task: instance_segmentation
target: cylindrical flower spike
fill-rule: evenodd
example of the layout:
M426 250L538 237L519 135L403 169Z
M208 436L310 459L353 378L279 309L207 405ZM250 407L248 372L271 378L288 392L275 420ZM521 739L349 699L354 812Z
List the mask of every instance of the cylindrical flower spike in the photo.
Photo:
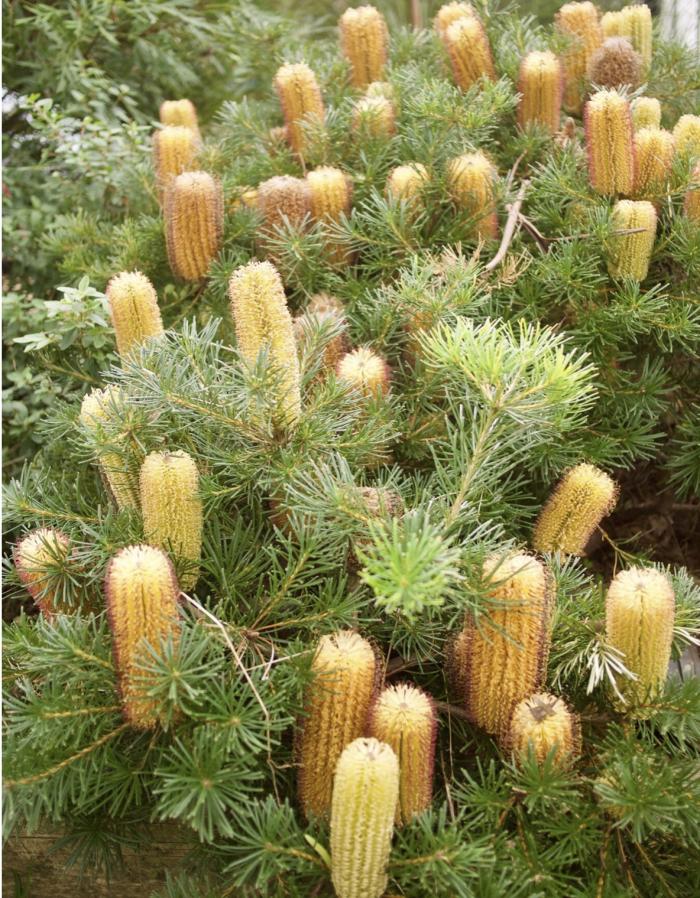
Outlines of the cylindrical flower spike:
M299 348L303 351L307 338L309 325L316 323L330 323L342 326L343 330L328 341L323 352L322 369L319 373L319 378L323 379L330 372L335 370L340 359L348 350L348 340L345 331L346 324L344 307L337 298L325 293L313 295L302 315L295 317L293 321L295 337Z
M448 190L456 205L476 219L470 236L485 239L492 239L496 237L498 229L498 220L494 205L494 191L496 172L494 165L485 154L479 151L458 157L450 162L447 175Z
M641 129L635 132L634 137L635 169L635 182L634 195L639 198L652 200L657 199L665 193L673 163L675 148L672 134L665 130L655 127Z
M161 197L173 177L193 168L199 145L196 133L190 128L183 126L167 126L153 134L153 144L154 164L159 191Z
M163 335L163 327L156 292L149 279L139 271L122 272L111 279L106 290L112 323L114 328L118 351L121 357L125 358L133 348L140 346L149 339Z
M586 104L584 112L584 119L590 183L593 189L600 195L631 194L634 188L634 169L633 136L629 104L625 98L615 90L601 90L594 94Z
M331 821L331 871L333 885L338 898L380 898L385 892L388 880L387 869L393 833L393 826L399 790L399 763L392 748L374 738L358 738L345 748L338 762L333 793Z
M447 30L444 41L450 58L454 79L459 88L465 91L482 78L492 81L496 81L496 76L490 44L483 25L479 19L474 17L463 17L456 20Z
M635 131L645 128L660 127L661 121L661 104L657 98L641 96L633 100L631 104L631 112L633 127Z
M325 113L321 92L313 70L305 63L283 65L276 73L274 83L281 105L286 127L286 137L293 150L303 158L308 149L308 135L305 129L311 125L318 126L322 125Z
M145 669L153 660L152 653L160 651L164 642L170 639L175 645L179 640L179 615L178 606L179 588L172 564L162 550L146 545L124 547L108 564L105 580L105 592L108 617L113 638L113 653L119 684L124 717L136 729L151 729L158 721L158 705L146 695L151 677Z
M395 167L388 176L386 188L387 194L395 200L415 200L429 180L427 169L420 163L412 163Z
M273 177L261 183L257 190L257 207L263 219L260 232L259 249L275 261L276 257L274 242L277 230L288 224L297 228L302 227L311 209L311 201L309 185L305 179L285 175Z
M608 643L621 653L624 665L638 679L620 678L618 685L625 700L633 704L641 704L655 697L661 691L666 677L672 647L675 608L675 598L672 586L666 575L652 568L633 567L618 573L611 583L606 598L606 635Z
M339 169L328 166L324 166L308 173L306 179L309 187L311 214L316 221L328 224L336 222L344 215L349 215L352 201L352 179ZM347 250L336 241L329 237L325 240L327 251L332 261L337 262L344 262L347 258Z
M362 134L375 138L389 138L396 132L396 115L392 103L383 96L366 96L359 99L353 108L352 123L354 129Z
M80 420L98 442L104 428L112 426L118 422L123 404L122 394L118 387L110 386L103 390L95 389L84 397L81 407ZM115 451L97 451L100 467L119 508L139 508L139 496L138 477L124 458Z
M695 159L700 157L700 115L692 115L688 114L680 117L675 126L673 132L676 147L676 151L679 157Z
M571 711L563 700L546 693L538 693L523 700L515 708L504 743L518 761L526 760L531 750L538 764L542 765L550 754L556 767L565 767L572 763L580 752L580 725L578 716Z
M390 370L386 361L367 347L361 347L344 355L339 361L336 372L338 380L349 387L358 391L367 398L382 396L388 393L390 385Z
M68 558L70 549L70 540L62 531L52 528L42 528L31 531L15 544L13 551L13 558L19 578L42 613L49 618L68 609L62 593L60 580L57 576Z
M388 56L388 28L383 15L373 6L367 5L352 9L347 9L339 19L341 51L351 66L351 83L358 88L365 88L372 82L382 80Z
M167 190L164 204L166 240L169 263L174 274L187 280L197 280L205 276L211 263L219 251L223 226L223 197L221 184L205 171L184 172L172 180Z
M173 452L152 452L145 459L140 472L140 490L144 535L149 544L156 546L186 561L188 565L180 578L181 589L188 591L194 587L198 579L202 537L202 502L199 493L199 473L193 460L184 450Z
M567 471L545 504L535 524L532 540L533 548L539 553L554 552L577 555L582 555L592 534L603 518L612 511L617 501L618 489L614 481L606 474L592 465L583 463Z
M618 11L608 12L603 15L601 22L604 37L623 37L629 40L635 50L639 53L642 58L644 69L648 70L651 63L652 53L652 18L650 9L643 5L630 5Z
M269 361L279 373L282 392L278 404L283 421L287 426L296 423L301 412L300 372L292 321L281 279L275 267L269 262L252 261L234 271L229 283L229 293L238 346L242 356L250 367L255 365L262 350L267 349Z
M453 23L463 18L477 18L477 14L472 5L466 2L459 2L456 1L445 4L438 10L433 23L435 31L444 43L447 31Z
M388 522L394 519L400 519L404 516L406 509L402 496L396 491L383 487L355 487L349 493L347 499L348 503L357 506L357 520L362 524L362 530L365 534L370 520L383 520ZM347 562L349 571L356 574L362 566L357 554L359 550L366 549L371 543L371 537L357 536L352 542L349 550Z
M523 58L520 68L518 89L521 96L518 107L518 123L523 128L530 124L537 124L543 126L553 134L559 131L563 86L563 72L560 60L555 54L549 51L534 51Z
M591 55L602 43L603 36L597 9L594 4L587 1L567 3L560 8L555 19L557 29L569 39L570 43L563 56L565 86L563 104L567 112L578 113L581 109L584 93L586 69Z
M396 99L396 92L392 84L386 81L375 81L369 84L365 92L365 96L370 97L383 97L393 104Z
M197 142L201 140L196 109L193 103L188 99L182 99L180 100L164 101L160 107L160 120L163 125L181 126L186 127L193 131Z
M646 278L656 235L657 217L653 204L647 201L632 201L624 200L616 203L613 209L612 218L615 231L628 231L632 233L616 233L611 240L612 245L608 262L608 270L611 276L617 278L626 277L641 282Z
M641 56L634 49L631 44L626 38L607 38L602 45L590 57L587 68L587 77L590 82L602 88L621 88L625 86L635 88L641 83L643 72L643 64Z
M307 688L305 695L305 718L297 741L297 751L299 763L299 799L306 817L326 815L330 809L334 774L339 757L346 746L365 732L370 705L375 692L378 672L375 654L369 642L353 631L346 630L321 638L312 665L313 681Z
M698 162L693 170L688 188L685 195L684 202L684 211L687 218L692 222L700 223L700 162Z
M399 760L400 785L396 819L397 823L406 823L429 807L432 799L434 755L437 723L433 701L426 693L416 687L406 684L400 684L383 689L373 707L370 717L369 734L392 748Z
M550 576L544 564L532 556L522 553L509 555L495 554L485 561L483 569L484 580L488 585L488 596L492 603L487 616L477 622L471 618L466 621L462 633L453 646L451 661L453 680L460 699L476 723L490 733L499 737L504 737L515 705L543 685L549 652L552 603Z

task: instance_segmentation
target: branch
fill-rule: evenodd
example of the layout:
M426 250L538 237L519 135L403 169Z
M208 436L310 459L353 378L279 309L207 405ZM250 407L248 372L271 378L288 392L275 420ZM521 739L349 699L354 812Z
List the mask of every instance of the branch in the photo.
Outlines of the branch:
M496 254L493 258L484 268L485 271L491 271L498 267L504 259L515 234L521 207L524 200L525 194L531 182L527 179L522 182L514 203L510 204L506 207L509 211L509 215L505 226L501 243Z

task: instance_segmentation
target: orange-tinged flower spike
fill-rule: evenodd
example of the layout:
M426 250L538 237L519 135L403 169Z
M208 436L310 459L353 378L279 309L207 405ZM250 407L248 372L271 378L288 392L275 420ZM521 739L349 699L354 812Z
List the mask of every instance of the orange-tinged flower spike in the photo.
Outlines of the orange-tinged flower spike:
M184 451L153 452L146 456L140 471L140 492L144 531L144 538L152 545L173 553L187 562L187 568L180 578L181 589L187 591L193 588L198 580L202 538L202 502L199 492L199 474L194 460Z
M290 315L282 282L278 272L270 262L254 260L234 271L229 283L229 294L238 347L248 365L255 366L261 351L267 349L270 364L274 366L279 374L282 394L277 400L283 422L288 425L296 424L301 412L300 371L292 320Z
M123 396L118 387L110 386L103 390L95 389L84 397L81 406L80 420L98 442L105 428L118 422L120 409L123 405ZM100 467L119 508L139 508L139 492L137 475L122 456L112 451L98 451L98 459Z
M496 172L494 165L485 154L479 151L458 157L450 162L447 175L448 189L456 205L476 219L470 235L478 238L491 239L497 237L498 221L494 205L494 191Z
M603 88L620 88L626 86L636 88L642 80L643 68L642 58L634 49L628 39L621 38L608 38L590 57L587 68L587 77L591 83Z
M571 41L563 56L564 76L565 82L563 103L567 112L579 113L581 109L584 93L586 69L591 55L602 44L603 36L598 11L594 5L586 0L586 2L570 2L562 6L556 15L555 20L557 29Z
M261 249L269 254L274 255L274 251L268 244L274 237L276 229L284 227L286 223L298 228L302 226L311 209L311 199L308 182L304 179L285 175L273 177L261 183L257 190L257 207L263 219L261 230Z
M618 233L613 236L610 256L608 260L608 270L611 276L616 278L627 277L641 282L646 278L656 235L657 217L653 204L647 201L632 201L624 200L616 203L613 209L612 218L615 231L631 231L631 233Z
M158 704L147 696L152 676L143 668L152 664L154 652L158 653L167 639L177 644L180 635L178 604L179 588L172 564L162 550L146 545L136 545L124 548L111 559L107 567L105 582L105 592L108 617L113 638L113 653L119 684L124 718L136 729L151 729L158 723Z
M684 204L684 211L687 218L691 221L700 223L700 162L698 162L693 170L688 188L685 195Z
M466 2L450 2L442 6L438 11L434 20L434 28L440 39L444 42L449 28L453 23L463 18L478 18L477 14L472 5Z
M358 738L345 748L338 762L333 793L331 820L331 872L333 885L338 898L381 898L386 889L388 880L387 870L393 833L393 824L399 789L399 762L391 747L373 738Z
M422 189L429 182L429 176L426 167L420 163L412 163L395 167L390 173L387 180L386 190L388 195L396 200L415 200L419 195Z
M167 126L153 134L153 146L154 164L159 192L161 198L172 178L194 167L194 163L199 147L197 135L192 129L184 126Z
M160 105L160 120L163 125L182 126L188 128L194 132L197 142L201 140L196 109L193 103L188 99L165 101Z
M634 164L633 135L629 104L627 100L615 90L602 90L595 93L586 104L584 112L584 119L590 183L593 189L601 195L632 194L634 187Z
M650 9L644 4L628 6L619 11L605 13L602 18L601 25L605 37L623 37L629 40L633 47L642 57L644 68L648 69L651 63L652 53L652 18Z
M532 123L542 125L553 134L559 130L563 85L563 71L559 58L550 51L534 51L523 58L520 68L518 89L521 96L518 107L518 122L523 128Z
M631 102L631 113L633 126L636 131L645 128L660 127L661 119L661 105L658 99L651 97L642 96L635 99Z
M330 339L324 348L321 370L318 377L323 380L330 371L335 371L338 363L343 355L348 351L348 339L345 331L346 323L344 307L339 299L326 293L320 293L312 297L303 314L294 318L294 332L298 347L303 353L308 337L308 332L309 325L319 323L332 323L342 327L343 331Z
M434 704L431 698L419 688L406 684L398 684L384 689L373 706L370 717L369 734L392 748L398 758L400 775L399 802L397 808L396 823L408 823L414 816L423 812L430 806L432 798L434 755L437 723Z
M454 684L468 712L477 724L499 738L505 735L515 704L543 686L549 652L552 605L550 576L544 564L532 556L522 553L508 555L498 554L487 559L483 568L484 580L488 583L489 614L478 621L468 618L461 634L453 646L451 665Z
M347 9L339 19L341 51L351 65L351 83L358 88L366 88L371 82L382 81L388 56L388 28L383 15L373 6L367 5L352 9Z
M611 512L617 502L618 488L614 481L606 474L593 465L582 463L568 470L559 482L543 508L535 524L532 539L533 548L539 553L554 552L577 555L583 555L587 543L596 528L604 517Z
M680 157L687 158L700 158L700 115L688 115L680 116L675 126L673 132L677 153Z
M164 204L166 240L169 263L174 274L186 280L197 280L205 276L220 247L223 227L223 196L221 184L205 171L194 171L181 174L172 180L167 190Z
M635 184L634 193L635 197L647 199L657 199L665 193L673 162L675 149L673 137L670 132L654 127L641 129L635 132L634 137L635 171Z
M57 576L68 558L70 549L70 540L62 531L52 528L40 528L30 532L17 542L13 550L13 557L19 578L42 613L48 618L69 609L63 598L60 580Z
M305 128L311 125L318 126L322 125L325 115L322 97L314 72L307 64L300 64L283 65L276 73L274 83L281 105L286 127L286 137L293 150L303 158L308 149L308 135Z
M370 705L375 692L378 672L375 654L371 644L354 631L345 630L321 638L312 665L313 680L305 691L305 718L298 738L297 749L299 764L299 795L302 808L307 816L327 815L330 809L334 774L339 757L346 746L365 732Z
M638 679L620 678L618 685L625 700L635 705L654 698L661 690L665 681L671 653L675 610L675 598L672 586L667 576L656 569L634 567L618 573L611 583L606 598L606 635L608 643L622 653L622 660L627 668ZM643 711L637 716L645 716Z
M361 347L344 355L339 361L336 372L338 380L349 387L358 391L367 398L385 395L389 391L390 383L390 368L385 360L368 348Z
M492 81L496 81L496 76L490 44L484 28L479 19L472 17L463 17L458 19L448 28L444 39L451 63L455 82L461 90L465 91L482 78Z
M124 359L132 349L145 343L148 339L161 336L164 332L156 292L149 279L139 271L119 273L111 279L106 290L112 323L114 328L118 352Z
M392 103L383 96L366 96L359 99L354 107L352 117L353 128L363 134L376 138L388 138L396 132L396 115Z
M339 221L341 217L350 213L352 198L352 179L339 169L328 166L324 166L309 172L306 179L309 187L311 214L316 221L329 224ZM341 262L347 259L347 250L336 241L329 237L326 240L326 249L332 261Z
M523 700L515 708L504 744L513 754L518 761L526 760L532 750L538 764L542 765L551 752L555 766L562 767L570 765L580 753L580 725L578 716L571 711L562 699L546 693L538 693Z

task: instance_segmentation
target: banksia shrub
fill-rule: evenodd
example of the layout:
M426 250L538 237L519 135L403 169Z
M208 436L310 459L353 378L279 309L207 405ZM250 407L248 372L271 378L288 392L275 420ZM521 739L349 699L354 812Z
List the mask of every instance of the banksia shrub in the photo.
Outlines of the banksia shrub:
M393 827L399 791L399 763L395 754L389 746L373 738L358 738L345 748L338 762L333 793L330 840L332 881L338 898L381 898L386 889L388 880L387 869L393 833Z
M523 128L530 124L541 125L554 134L559 130L563 85L563 73L561 63L557 56L549 51L534 51L523 58L520 66L518 86L520 97L518 108L518 123Z
M546 693L539 693L522 700L514 710L505 741L505 745L519 761L524 761L532 750L538 764L542 765L552 752L553 762L557 767L568 766L580 753L580 725L577 715L570 711L565 702L559 698Z
M308 816L326 815L330 809L336 765L344 748L364 733L377 679L377 663L373 647L355 631L347 630L321 637L311 668L314 678L305 691L305 715L297 743L297 752L299 764L299 798L303 811ZM395 808L395 804L392 808L392 821Z
M340 382L357 391L367 398L371 398L385 395L388 391L390 386L390 370L386 361L367 347L361 347L344 355L338 363L336 372L337 378Z
M564 107L566 111L576 113L581 110L584 92L584 82L589 60L594 52L602 43L602 32L596 7L587 1L567 3L560 8L555 19L557 30L568 38L569 44L563 55L564 77Z
M173 177L193 168L199 145L197 134L190 128L183 126L167 126L160 130L155 132L153 138L154 164L159 191L161 196Z
M184 451L169 452L153 452L146 456L140 471L140 490L144 537L148 543L187 561L189 565L179 579L182 589L186 591L194 587L198 579L202 537L202 503L199 493L199 474L194 460Z
M652 56L652 23L651 10L644 4L628 6L619 11L608 12L603 15L601 22L602 29L605 37L623 37L628 39L634 49L641 56L645 70L649 68Z
M582 463L566 472L548 499L537 520L533 531L532 542L534 550L541 553L560 552L567 554L582 555L591 536L604 517L612 511L617 500L618 489L614 481L606 474L593 465Z
M629 41L624 38L609 38L591 55L587 68L587 74L588 80L599 87L608 88L619 88L625 86L636 87L641 83L643 72L643 65L641 57L633 48Z
M352 123L354 130L360 132L361 135L376 138L389 138L396 132L396 115L392 103L383 96L366 96L359 99L353 108Z
M149 339L163 335L163 327L156 292L149 279L139 271L120 273L111 279L106 290L112 323L114 328L118 352L122 358L126 357L132 349L141 345Z
M494 192L496 172L494 165L484 153L477 151L453 159L449 164L447 174L447 185L449 193L457 207L476 219L469 236L484 239L492 239L496 237L498 229L498 221L494 203Z
M657 98L641 96L634 99L631 104L631 112L633 127L635 131L647 128L660 127L661 119L661 104Z
M294 333L298 348L304 350L307 338L309 325L316 323L331 323L342 326L343 330L329 340L324 348L321 369L319 376L321 380L330 372L335 371L341 358L348 350L348 339L344 331L346 326L345 311L339 299L323 292L312 297L303 314L293 318Z
M624 200L616 203L613 209L612 220L615 231L629 233L617 233L612 236L608 265L608 270L612 277L620 278L625 277L641 282L646 278L656 235L657 217L653 204L647 201L634 201Z
M177 644L179 637L179 615L178 606L179 588L172 564L162 550L146 545L137 545L124 548L113 557L108 564L105 579L105 592L108 617L113 639L113 651L124 716L131 725L139 729L151 729L158 721L157 704L146 695L152 678L143 668L153 662L152 653L158 651L167 639Z
M97 446L97 456L100 467L119 508L139 508L139 497L138 478L124 458L117 453L108 449L100 450L99 445L105 438L105 428L113 427L119 420L120 411L123 404L122 392L116 387L110 386L103 390L95 389L85 396L82 402L80 416L81 423L91 434Z
M637 679L620 678L618 685L625 700L635 705L653 699L661 690L666 678L672 648L675 608L675 598L672 586L667 576L656 569L633 567L617 574L610 584L606 599L606 637L609 644L620 652L625 666Z
M488 732L499 737L504 737L515 705L543 685L549 652L552 603L550 576L544 564L532 556L520 553L509 555L493 555L484 562L483 573L491 603L489 613L477 622L470 617L452 647L449 665L455 691L476 723Z
M269 363L274 366L280 377L281 394L278 398L278 406L284 423L288 425L296 423L301 411L300 372L292 321L280 275L270 262L252 261L234 271L229 282L229 295L239 351L249 366L254 367L262 350L267 350Z
M700 162L695 165L688 188L685 195L684 204L684 211L687 218L691 221L700 223Z
M352 182L349 176L344 173L339 169L328 166L324 166L308 173L306 179L309 187L311 215L316 221L329 224L339 221L342 216L350 214L352 195ZM327 251L332 261L341 262L346 258L347 254L343 247L329 237L325 240Z
M186 127L193 131L197 141L199 142L200 136L197 113L194 104L188 99L164 101L161 105L159 110L161 123L165 125Z
M446 31L444 41L451 63L454 79L459 88L465 91L482 78L492 81L496 81L496 76L490 44L481 20L474 17L463 17L457 19Z
M445 41L447 31L453 23L465 17L477 18L477 15L472 5L466 2L450 2L442 6L438 11L434 20L434 28L441 40Z
M274 77L274 85L279 98L285 122L285 136L293 150L303 158L307 150L308 137L305 131L305 126L323 124L325 114L322 96L314 72L309 66L302 63L281 66Z
M429 180L427 169L420 162L396 166L389 174L386 187L387 194L395 200L409 200L413 202L418 196Z
M423 812L430 806L432 795L434 755L437 724L434 706L431 697L416 687L404 684L384 688L373 706L370 718L369 735L390 746L398 758L400 778L399 799L396 817L397 823L407 823L414 816Z
M62 531L52 528L39 528L27 534L13 546L13 558L18 576L39 609L48 618L67 609L57 575L68 558L70 549L70 540Z
M351 67L351 83L358 88L366 88L371 82L382 81L388 56L388 29L384 17L375 7L367 5L345 11L339 20L341 50Z
M631 194L634 188L634 172L633 135L629 104L627 100L615 90L601 90L594 94L585 106L584 117L589 176L591 187L601 195L612 196L619 193Z
M174 274L186 280L197 280L205 276L211 263L219 251L223 227L223 197L221 184L205 171L184 172L172 180L167 190L164 208L166 241L169 263Z
M634 135L635 175L634 197L648 199L655 199L665 194L668 180L671 173L675 149L672 133L656 127L638 129Z
M700 158L700 115L683 115L678 120L673 131L673 135L678 156L691 159Z

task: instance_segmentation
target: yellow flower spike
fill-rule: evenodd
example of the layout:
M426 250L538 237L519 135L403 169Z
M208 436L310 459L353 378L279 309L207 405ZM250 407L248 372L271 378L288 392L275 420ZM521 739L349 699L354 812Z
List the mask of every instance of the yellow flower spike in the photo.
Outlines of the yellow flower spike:
M396 93L392 84L385 81L375 81L369 84L365 92L365 96L370 97L382 97L393 103L396 98Z
M447 175L447 184L450 195L457 206L476 219L470 235L477 238L492 239L497 236L498 220L494 205L494 191L496 172L494 165L484 153L478 152L463 155L454 159L449 163Z
M91 433L98 441L105 427L118 422L120 408L123 404L123 396L118 387L109 386L103 390L97 388L84 396L81 407L80 421ZM119 508L139 508L139 491L137 474L129 469L129 465L119 454L108 451L98 452L99 465Z
M154 164L159 192L161 199L172 178L194 167L194 161L200 148L196 133L190 128L183 126L167 126L153 133L153 148Z
M668 180L672 169L675 150L673 137L670 132L655 127L638 129L634 134L635 178L634 197L649 199L657 199L665 194Z
M359 392L366 398L370 398L384 395L389 392L390 382L390 368L385 360L368 348L361 347L344 355L339 361L336 372L338 381Z
M352 179L339 169L328 166L323 166L308 173L306 179L309 187L311 215L316 221L329 224L339 221L342 215L349 215L352 201ZM347 250L329 237L326 240L326 248L332 262L344 262L347 257Z
M374 651L370 643L354 631L345 630L321 638L311 668L314 678L305 691L305 716L297 742L297 752L299 764L299 796L302 809L307 817L327 815L330 809L334 775L339 758L345 746L364 734L371 702L375 692L378 670Z
M538 764L542 765L550 753L553 753L553 763L560 768L570 765L580 753L580 725L578 716L571 711L563 700L546 693L538 693L523 700L515 708L504 744L513 754L517 761L525 761L532 750Z
M413 817L430 807L432 797L434 756L437 724L433 701L426 693L416 687L406 684L385 687L374 704L370 717L369 735L389 745L398 758L400 775L399 802L397 808L396 820L398 824L410 822Z
M124 716L127 722L137 729L152 729L158 721L158 705L147 696L151 676L143 669L153 663L153 652L158 653L166 639L178 644L180 634L178 602L179 588L172 564L162 550L146 545L136 545L122 549L108 563L105 580L105 593L108 617L113 639L113 651Z
M601 22L604 37L626 37L642 58L645 71L650 67L652 55L652 18L650 9L644 4L628 6L619 11L608 12L603 15Z
M173 452L153 452L146 456L140 471L140 491L143 520L144 536L148 543L187 561L187 568L180 578L181 589L188 591L194 588L199 577L203 523L202 512L202 501L199 494L199 473L193 460L184 450Z
M376 138L389 138L396 132L396 115L392 103L383 96L366 96L358 100L354 107L352 117L352 124L354 129L364 135Z
M149 279L139 271L119 273L111 279L106 289L106 293L119 354L124 359L132 349L145 343L148 339L161 336L164 332L156 292Z
M532 542L534 550L541 553L554 552L576 555L582 555L591 536L604 517L610 513L616 504L618 493L617 485L608 475L592 465L584 463L568 469L548 499L537 520L533 531Z
M687 219L700 224L700 162L698 162L693 170L687 191L684 200L684 212Z
M647 128L660 127L661 121L661 105L658 99L651 97L642 96L635 99L631 102L631 112L633 127L635 131Z
M295 338L299 349L303 351L307 338L309 324L313 323L326 322L336 323L345 327L345 310L339 299L326 293L322 293L312 296L303 314L295 317L293 321ZM336 370L337 365L341 358L348 350L348 340L344 331L328 341L323 351L322 369L319 373L319 379L323 380L329 372Z
M612 239L611 253L608 262L608 271L613 278L628 277L640 282L646 278L656 235L657 217L653 204L647 201L632 201L624 200L616 203L613 209L612 218L615 231L632 231L632 233L615 234Z
M620 38L607 38L601 47L596 50L589 59L587 70L587 78L591 83L603 88L620 88L625 86L636 88L642 80L643 68L642 58L634 49L628 39Z
M472 5L466 2L451 2L443 5L438 11L433 22L435 31L444 43L447 31L453 23L463 18L478 18L477 14Z
M445 44L450 58L454 80L459 88L465 91L482 78L492 81L496 81L496 76L490 44L483 25L478 18L462 17L449 26L445 35Z
M564 77L565 81L563 105L566 111L577 113L581 110L585 86L584 81L589 60L595 50L602 44L603 36L598 11L594 4L587 2L570 2L562 6L555 16L556 29L568 38L570 42L563 55Z
M13 558L19 578L41 612L49 619L62 611L67 610L62 600L60 586L56 584L54 575L56 571L68 558L70 549L70 540L62 531L52 528L40 528L30 532L15 544L13 551Z
M388 176L386 188L387 195L396 200L414 201L418 198L422 189L429 182L429 176L426 167L420 163L412 163L395 167Z
M543 685L549 652L552 608L551 578L544 564L532 556L522 553L492 555L483 565L484 580L488 584L489 614L477 622L469 617L453 648L451 665L455 686L468 712L479 726L499 738L505 735L515 705Z
M172 180L166 192L164 208L166 240L169 263L174 274L186 280L197 280L205 276L220 247L223 228L223 196L221 184L205 171L194 171L181 174Z
M160 105L160 120L163 125L179 126L186 127L193 131L197 142L201 140L196 109L193 103L188 99L165 101Z
M585 105L584 120L590 184L594 190L601 195L632 194L634 187L633 135L629 102L615 90L602 90L595 93Z
M666 575L652 568L633 567L617 574L610 584L606 599L606 636L608 643L621 653L624 665L638 679L618 678L618 685L625 701L634 705L654 699L663 688L670 659L675 615L675 598L672 586ZM642 709L636 716L648 716Z
M391 847L394 818L399 789L399 762L391 747L373 738L357 738L344 750L338 762L332 804L330 845L332 882L338 898L381 898L386 889L388 881L387 869Z
M673 132L676 147L676 151L679 157L688 158L700 158L700 115L691 115L687 114L680 117L675 126Z
M530 124L537 124L543 126L553 134L557 133L559 129L563 88L563 72L560 60L555 54L549 51L534 51L524 57L520 66L518 89L520 96L518 107L518 123L523 128Z
M367 5L352 9L347 9L339 19L340 39L342 53L351 64L351 81L354 87L364 88L373 82L382 80L388 57L388 28L383 15L373 6Z
M305 132L305 125L323 124L325 114L322 96L314 72L309 66L302 63L281 66L274 77L274 85L281 105L286 127L285 136L293 150L303 158L308 149L308 136Z
M296 424L301 413L300 370L292 321L281 279L275 267L269 262L252 261L234 271L229 282L229 294L238 347L248 365L255 366L260 352L265 348L269 354L269 361L277 370L281 378L282 394L279 398L279 406L283 422L288 425Z
M275 229L285 225L285 220L290 224L296 227L300 227L311 210L311 200L308 182L305 179L284 175L270 178L259 185L257 191L257 207L263 218L262 230L263 246L265 242L265 236L274 236Z

